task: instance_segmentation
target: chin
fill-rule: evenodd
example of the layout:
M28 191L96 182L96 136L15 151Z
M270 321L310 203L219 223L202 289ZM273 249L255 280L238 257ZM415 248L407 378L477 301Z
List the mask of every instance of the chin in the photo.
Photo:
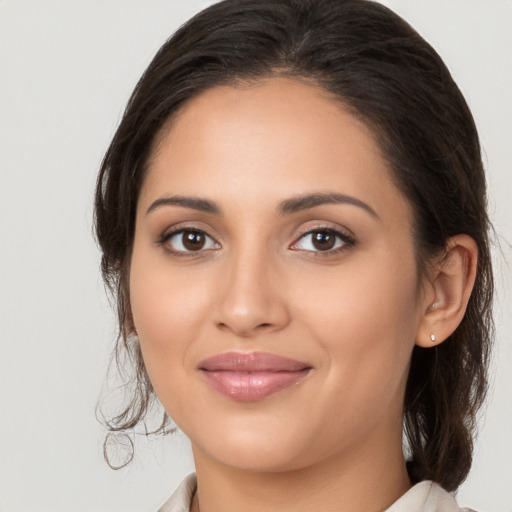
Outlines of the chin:
M214 458L220 463L224 465L240 471L264 473L276 473L301 469L309 464L306 460L302 460L294 454L287 453L282 447L271 450L266 447L255 446L247 448L236 446L230 446L220 453L209 453L210 457Z
M299 426L292 426L281 422L279 426L271 425L279 420L275 419L271 424L255 421L249 425L234 427L230 427L225 424L217 431L213 428L209 430L207 437L201 436L196 439L192 432L190 436L194 451L200 450L205 455L224 465L244 471L257 472L279 472L300 469L314 462L309 458L317 450L312 450L312 443L308 442L304 430Z

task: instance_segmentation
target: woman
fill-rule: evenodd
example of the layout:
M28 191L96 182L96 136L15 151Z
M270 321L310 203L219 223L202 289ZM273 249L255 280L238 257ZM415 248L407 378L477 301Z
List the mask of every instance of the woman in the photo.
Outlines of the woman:
M492 282L484 178L477 133L467 105L438 55L411 27L385 7L365 0L228 0L208 8L185 25L160 49L138 84L102 165L96 196L96 231L103 254L102 271L117 295L120 327L119 351L127 350L137 374L135 396L126 409L109 423L113 431L124 431L142 421L155 394L166 410L162 430L171 418L191 439L196 470L160 510L260 510L460 510L447 491L455 491L470 471L475 414L484 400L491 327Z

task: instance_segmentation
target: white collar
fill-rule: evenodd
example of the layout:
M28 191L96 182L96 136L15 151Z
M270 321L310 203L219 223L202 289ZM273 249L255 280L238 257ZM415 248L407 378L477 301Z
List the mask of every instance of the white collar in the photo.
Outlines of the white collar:
M460 509L457 504L454 498L437 484L431 481L423 481L415 485L384 512L475 512L470 509ZM184 479L176 490L166 502L159 508L157 512L189 512L192 499L196 490L197 482L195 473L191 473Z

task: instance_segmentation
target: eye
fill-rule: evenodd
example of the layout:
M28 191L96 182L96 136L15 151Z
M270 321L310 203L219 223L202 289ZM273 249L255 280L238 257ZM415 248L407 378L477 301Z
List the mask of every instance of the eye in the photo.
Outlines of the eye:
M318 229L312 230L302 235L297 242L295 242L291 248L296 250L318 252L337 252L342 250L348 246L354 246L354 240L342 232L331 228L322 228Z
M164 235L160 241L160 243L173 253L190 253L219 248L219 244L203 231L195 229L182 229Z

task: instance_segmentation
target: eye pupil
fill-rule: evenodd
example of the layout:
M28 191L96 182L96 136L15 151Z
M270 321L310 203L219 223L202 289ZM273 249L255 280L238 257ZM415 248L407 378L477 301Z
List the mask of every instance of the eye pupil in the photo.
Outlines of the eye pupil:
M314 233L313 232L312 242L315 248L319 250L328 250L333 248L336 242L336 238L333 234L326 231L319 231Z
M197 231L185 231L183 234L183 240L182 238L183 245L187 250L196 251L202 249L205 244L205 234Z

